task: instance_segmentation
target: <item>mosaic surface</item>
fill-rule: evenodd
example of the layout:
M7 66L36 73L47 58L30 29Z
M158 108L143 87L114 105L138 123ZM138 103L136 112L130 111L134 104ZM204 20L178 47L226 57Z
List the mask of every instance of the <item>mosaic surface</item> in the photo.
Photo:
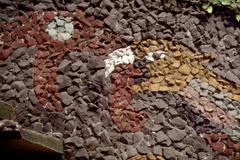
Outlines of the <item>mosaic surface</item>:
M181 40L181 36L188 36L192 33L204 32L204 28L198 27L201 23L197 16L191 15L192 22L184 19L184 13L173 18L170 13L162 12L153 16L147 16L146 20L138 19L139 24L133 23L132 19L120 24L114 16L109 15L102 21L101 17L89 15L90 7L83 11L76 9L69 11L31 11L0 25L1 34L0 53L0 99L15 105L18 114L17 121L24 126L42 132L58 132L62 134L64 139L64 150L63 159L98 159L111 160L120 159L139 160L198 159L202 160L223 159L240 159L240 130L239 126L240 112L240 82L238 54L234 54L238 48L239 36L231 39L231 29L228 29L225 35L219 31L218 35L224 37L214 49L203 43L198 49L194 37ZM144 32L144 25L148 24L155 25L165 22L167 26L172 26L171 18L176 24L180 24L187 29L187 22L194 24L196 31L177 31L173 36L170 30L159 31L165 36L156 36L146 35L142 38L137 35L140 31ZM104 1L100 4L107 10L114 7L118 2ZM130 31L125 28L124 32L134 32L134 37L129 37L120 31L125 22L126 26L131 25ZM221 50L232 50L225 54L221 54L216 49L222 46ZM211 26L207 26L206 34L214 34L214 31L210 32ZM141 1L134 1L134 5L141 6ZM232 27L233 32L240 30ZM112 15L117 15L111 9ZM143 6L142 10L149 10ZM164 20L168 16L172 17Z

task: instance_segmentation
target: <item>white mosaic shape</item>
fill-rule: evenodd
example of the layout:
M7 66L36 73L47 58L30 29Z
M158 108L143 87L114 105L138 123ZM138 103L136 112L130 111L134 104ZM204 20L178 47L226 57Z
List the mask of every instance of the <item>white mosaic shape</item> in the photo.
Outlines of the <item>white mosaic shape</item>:
M118 49L109 54L107 59L103 61L105 61L105 77L108 77L114 70L116 65L123 64L133 64L133 63L135 59L133 52L134 51L132 51L130 46L129 46L125 48Z

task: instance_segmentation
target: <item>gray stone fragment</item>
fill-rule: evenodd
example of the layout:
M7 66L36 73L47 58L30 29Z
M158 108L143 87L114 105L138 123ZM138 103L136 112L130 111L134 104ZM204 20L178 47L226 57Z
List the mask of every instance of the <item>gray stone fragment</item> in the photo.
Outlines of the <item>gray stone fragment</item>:
M174 143L173 145L175 149L183 150L186 146L187 145L180 142L178 143Z
M164 158L169 159L174 159L176 155L175 154L175 150L172 148L171 147L167 148L164 147L163 150L163 154Z
M139 153L142 154L148 154L146 153L150 152L150 148L148 146L146 141L144 140L140 142L136 147Z
M77 86L73 85L67 88L67 92L71 95L77 92L79 89Z
M79 149L76 153L75 156L75 157L80 160L82 159L85 160L89 160L89 155L86 149L84 148Z
M62 101L65 105L71 105L69 104L73 103L73 97L71 96L66 92L61 92L60 95L60 97Z
M201 45L200 47L200 51L204 53L214 53L217 51L210 45Z
M100 69L105 68L105 62L100 58L96 56L91 56L91 57L87 65L88 68L91 69Z
M156 21L153 17L149 16L146 17L146 19L151 23L149 24L154 24Z
M162 131L160 131L156 133L156 142L162 144L164 144L168 146L171 145L171 141L167 135Z
M78 61L74 63L71 65L72 72L73 71L75 71L79 69L81 65L82 67L83 63L82 61Z
M126 150L128 158L130 158L138 154L137 149L134 147L129 145L129 147L128 145Z
M1 91L6 91L11 89L11 86L7 84L3 84L1 88Z
M181 129L184 129L186 127L187 123L186 121L179 117L175 117L175 118L171 120L171 123Z
M101 3L102 7L109 7L114 8L114 6L113 2L110 1L112 0L102 0L102 5Z
M14 88L18 91L20 91L24 89L25 87L26 89L26 87L23 81L16 81L12 83L12 88Z
M25 47L21 47L23 48L19 48L12 52L14 53L11 55L11 59L16 59L22 56L26 53L28 49Z
M100 135L101 142L107 145L110 145L111 143L111 141L107 130L103 130L103 131Z
M90 149L95 149L99 144L99 143L97 139L98 138L92 137L90 137L86 139L86 144L85 142L86 147L88 147Z
M96 36L101 36L104 32L104 30L102 29L96 29L95 33L93 34Z
M102 0L90 0L91 4L95 4L100 2Z
M22 68L27 68L31 65L30 64L27 60L20 60L20 62L18 64L19 67Z
M215 93L214 92L213 97L219 99L223 99L224 97L223 93Z
M214 87L210 86L208 86L208 90L212 92L213 94L216 90Z
M227 71L226 73L226 77L225 78L232 82L237 83L235 84L240 84L240 79L234 74L230 71Z
M67 4L66 7L68 11L72 12L76 10L77 10L77 5L73 3L69 4Z
M125 144L132 144L133 142L133 133L123 133L120 139L121 142ZM142 136L140 136L139 139L142 139L140 137ZM136 140L136 137L135 138Z
M227 108L231 110L235 109L235 108L232 103L231 103L227 105Z
M138 143L144 140L144 134L141 132L137 132L133 134L133 141L134 145L136 143Z
M152 153L155 155L162 155L162 147L159 145L155 145L153 148Z
M4 95L4 99L7 100L12 99L10 98L15 98L16 94L16 92L15 91L11 89L12 90L8 90Z
M170 108L168 111L168 113L169 113L173 116L177 116L178 114L178 113L174 108Z
M31 127L32 127L34 131L41 132L43 131L43 124L39 122L36 122L32 124Z
M174 129L167 131L167 134L170 139L175 142L178 142L182 140L186 135L187 134L183 131L175 128Z
M93 131L97 136L101 136L100 135L103 130L102 123L100 122L96 123L93 123L92 125Z
M92 132L90 128L86 125L84 124L81 129L82 133L82 134L85 139L88 138L92 136Z
M137 24L133 23L131 23L132 29L134 33L137 33L141 31L141 29Z
M75 136L71 137L69 137L66 139L64 141L65 144L72 145L72 144L76 146L77 147L83 147L84 145L84 141L81 137Z
M206 82L202 82L201 84L201 88L204 89L208 89L208 84Z
M228 111L227 113L232 116L234 116L234 117L238 115L238 112L235 110L231 110L233 111Z
M223 101L219 100L216 100L214 101L217 106L221 107L223 105Z
M121 38L127 42L132 42L134 38L132 37L134 36L128 35L124 36L121 36L123 37Z
M119 160L114 156L110 156L112 155L108 156L106 156L105 155L104 160Z
M144 103L143 101L139 100L133 100L133 104L134 108L137 112L143 110L144 109L148 109L146 108L150 107L145 104Z
M71 78L67 76L63 75L58 75L57 77L57 81L59 89L63 89L63 88L71 86L71 82L72 84L71 79Z
M226 47L227 48L236 47L238 43L235 38L234 36L226 34L228 35L224 36L223 41Z
M66 72L68 68L70 63L72 63L68 60L64 59L60 64L61 65L59 65L57 70L62 73L65 73Z

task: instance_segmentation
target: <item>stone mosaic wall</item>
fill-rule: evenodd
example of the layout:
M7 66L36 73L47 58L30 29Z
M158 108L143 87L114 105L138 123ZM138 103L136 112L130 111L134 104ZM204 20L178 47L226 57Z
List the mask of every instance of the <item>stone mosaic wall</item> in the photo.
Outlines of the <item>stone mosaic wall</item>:
M64 153L61 159L102 159L106 160L123 159L137 160L144 159L154 160L173 159L207 159L240 159L240 131L239 127L240 111L240 68L239 53L240 29L218 15L209 16L185 4L174 1L167 2L134 0L130 2L124 1L92 0L88 2L73 2L68 4L44 2L36 3L32 9L29 5L29 10L24 12L24 15L15 17L0 25L1 36L0 51L0 99L8 102L14 105L17 112L17 121L22 125L41 132L58 132L64 135ZM68 11L42 11L56 4L59 10L65 5ZM11 3L0 2L6 6L5 11L11 10ZM17 5L28 6L24 2ZM13 16L9 12L5 16Z

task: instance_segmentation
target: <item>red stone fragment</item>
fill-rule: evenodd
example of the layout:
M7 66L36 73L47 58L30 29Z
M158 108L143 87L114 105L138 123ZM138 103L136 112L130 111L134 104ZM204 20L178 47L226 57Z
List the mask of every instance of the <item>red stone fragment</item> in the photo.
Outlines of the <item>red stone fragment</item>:
M213 149L218 153L222 153L226 148L225 144L221 142L214 142L216 143L212 143L210 144Z
M13 52L12 48L7 48L9 49L4 49L0 50L0 60L4 60L8 58L12 53Z
M236 143L238 144L234 144L234 147L235 151L239 152L240 154L240 143Z
M5 32L1 38L1 40L5 43L13 41L12 40L11 34L7 32Z
M13 49L22 48L20 47L24 47L27 45L25 44L23 39L17 39L12 43Z
M54 12L44 12L44 16L43 16L45 21L49 22L53 20L55 16Z
M36 94L38 95L42 95L44 92L44 86L42 85L37 85L37 87L36 85L34 89Z
M25 38L27 43L29 47L35 45L37 45L37 41L32 37L28 35L25 35Z
M65 46L64 42L63 42L56 40L51 40L50 43L51 46L53 47L55 52L65 51L63 50L65 50Z
M66 41L66 48L70 50L73 50L75 46L75 41L72 39L70 39Z
M224 155L228 157L231 157L232 156L234 152L233 149L225 149L222 153L222 155Z

